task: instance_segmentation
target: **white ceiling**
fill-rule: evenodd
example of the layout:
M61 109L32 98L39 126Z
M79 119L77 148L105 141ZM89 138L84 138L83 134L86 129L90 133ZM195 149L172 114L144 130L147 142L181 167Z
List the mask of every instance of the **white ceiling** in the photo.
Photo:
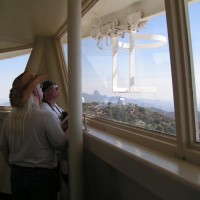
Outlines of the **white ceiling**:
M0 0L0 23L1 27L0 32L0 51L5 50L32 44L35 37L40 36L54 36L60 29L62 27L66 25L67 17L67 0ZM92 18L95 14L101 17L105 16L118 12L123 9L127 9L127 12L132 6L136 10L140 9L144 12L144 16L148 16L162 10L164 5L164 0L99 0L83 17L82 21L83 27L83 32L86 37L89 33L89 26ZM84 0L83 3L86 2L87 5L89 1L95 1L93 0Z
M1 26L0 33L0 49L9 48L31 44L33 41L34 37L39 36L51 36L55 35L59 28L66 22L67 16L67 0L8 0L0 0L0 22Z

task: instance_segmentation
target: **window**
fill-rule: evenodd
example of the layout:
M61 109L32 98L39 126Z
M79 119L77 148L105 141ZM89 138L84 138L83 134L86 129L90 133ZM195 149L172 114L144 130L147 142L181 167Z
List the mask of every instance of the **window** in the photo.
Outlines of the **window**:
M117 38L117 53L113 54L113 49L114 43L111 38L107 37L103 40L102 38L98 41L90 37L82 41L82 61L83 71L82 78L83 112L90 115L121 123L175 136L176 132L174 110L174 105L171 74L171 65L170 63L166 19L165 13L157 16L150 18L146 24L135 34L131 36L132 32L125 32L122 36ZM129 49L132 42L135 47L133 51ZM122 48L121 44L126 44L129 48Z
M193 89L190 62L190 49L188 47L188 33L186 23L188 22L185 13L185 2L189 2L189 19L191 31L192 48L192 52L194 63L194 74L196 90L196 96L198 116L198 122L200 125L199 112L200 107L199 100L199 57L199 46L198 35L200 32L197 21L198 19L200 1L176 1L171 0L165 1L166 9L166 13L161 9L159 13L155 13L146 18L143 24L139 26L138 30L120 32L120 27L118 34L121 37L116 37L115 32L112 31L112 21L108 18L116 15L109 15L104 18L103 28L97 26L102 20L96 20L95 28L90 32L90 37L82 38L82 98L83 112L89 116L88 123L101 131L103 131L116 134L135 142L155 149L199 164L199 130L196 131L197 122L194 119L193 98ZM66 56L68 46L63 41ZM147 7L146 3L152 1L144 1ZM166 24L166 18L169 20ZM176 112L176 121L175 118L175 110Z
M0 54L0 72L1 76L0 81L1 90L0 97L0 106L10 106L9 97L9 92L12 86L12 83L15 78L24 71L30 55L27 52L24 54L25 51L21 50L22 51L19 51L3 53ZM30 49L29 52L31 51Z

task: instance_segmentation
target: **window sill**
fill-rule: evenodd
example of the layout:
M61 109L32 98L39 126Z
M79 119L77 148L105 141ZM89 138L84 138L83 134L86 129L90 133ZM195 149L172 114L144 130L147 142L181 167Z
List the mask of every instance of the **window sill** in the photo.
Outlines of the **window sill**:
M161 152L141 145L122 138L120 136L109 134L107 132L97 129L93 127L89 126L88 131L84 133L84 147L97 156L118 170L122 173L136 181L140 184L147 188L151 191L157 193L163 193L163 191L159 191L159 186L160 182L152 184L152 182L149 183L148 179L144 177L144 169L140 175L140 170L138 167L138 172L136 172L136 163L139 163L140 166L144 166L148 169L154 170L158 174L165 177L178 185L180 184L183 185L182 189L186 187L187 189L192 190L196 192L200 192L200 167L188 162ZM170 187L166 182L164 187L168 189L164 193L170 191ZM166 194L158 194L158 196L166 198ZM152 178L151 174L147 175ZM171 190L174 190L173 185ZM184 195L185 190L182 194Z

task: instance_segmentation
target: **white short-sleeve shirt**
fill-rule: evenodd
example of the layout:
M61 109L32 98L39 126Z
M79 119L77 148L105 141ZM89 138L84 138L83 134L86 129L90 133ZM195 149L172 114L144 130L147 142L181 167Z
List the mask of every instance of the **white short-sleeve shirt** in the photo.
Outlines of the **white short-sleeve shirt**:
M51 107L48 103L44 102L41 102L40 105L41 109L46 110L50 112L56 117L60 124L61 123L60 116L61 118L61 114L64 110L61 108L56 104L54 104L56 105Z
M3 121L0 137L0 147L7 148L9 151L9 163L20 166L30 167L34 167L53 168L57 166L56 148L57 149L62 146L65 146L67 142L65 138L64 133L62 129L55 116L49 112L41 109L35 109L37 110L32 110L27 119L25 123L24 132L24 136L22 133L14 132L14 137L11 136L9 129L9 123L11 119L11 114L9 114L7 118Z

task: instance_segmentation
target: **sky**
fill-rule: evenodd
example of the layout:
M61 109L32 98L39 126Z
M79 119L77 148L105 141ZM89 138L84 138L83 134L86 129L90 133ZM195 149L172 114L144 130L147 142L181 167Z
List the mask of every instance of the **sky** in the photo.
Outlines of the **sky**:
M142 98L155 99L159 98L168 101L172 101L173 97L172 93L171 74L168 42L165 46L159 48L149 49L136 49L135 54L135 87L148 87L157 89L157 93L118 93L112 94L112 48L105 45L105 40L102 42L103 50L99 50L97 47L97 41L89 39L83 41L83 92L88 92L92 94L94 90L94 88L98 88L99 92L104 95L105 94L109 96L113 95L117 96L121 96L131 98ZM129 50L123 50L118 52L118 76L119 74L118 83L118 87L129 87ZM166 20L164 15L150 20L145 28L140 30L137 34L153 34L165 36L167 38ZM136 44L141 43L151 43L157 41L143 40L136 40ZM124 39L120 38L119 37L119 41L125 40L123 41L129 42L129 38L128 33ZM91 86L91 82L93 83Z
M145 87L156 88L156 92L152 93L145 92L139 93L112 93L112 51L111 46L106 46L106 42L104 39L101 44L104 50L100 50L97 45L97 41L93 39L84 39L82 43L82 64L83 68L82 73L82 92L92 94L97 89L102 95L115 96L119 96L138 99L155 99L169 102L173 102L173 98L171 74L171 68L168 42L164 47L149 49L140 49L136 48L135 55L135 87ZM0 60L0 72L1 76L0 83L1 87L0 104L8 101L8 97L12 82L17 75L24 71L29 55L23 55L25 56L17 57L12 59ZM193 57L194 61L196 88L198 102L200 102L200 66L200 56L198 56L200 48L199 40L200 30L200 26L198 26L198 21L200 18L200 2L190 5L190 22L192 41ZM128 88L129 81L129 51L127 50L120 49L118 55L118 87ZM168 39L165 14L164 15L150 19L145 28L139 30L138 34L153 34L165 36ZM157 42L150 40L136 40L136 44ZM124 39L120 38L118 39L121 41L129 42L129 38L127 34ZM107 43L111 44L108 39Z
M9 100L9 92L11 88L13 80L20 74L24 71L25 68L28 61L29 55L24 55L19 57L13 58L0 60L0 76L1 74L0 83L1 86L0 91L1 91L0 96L0 105L5 102L8 102Z

